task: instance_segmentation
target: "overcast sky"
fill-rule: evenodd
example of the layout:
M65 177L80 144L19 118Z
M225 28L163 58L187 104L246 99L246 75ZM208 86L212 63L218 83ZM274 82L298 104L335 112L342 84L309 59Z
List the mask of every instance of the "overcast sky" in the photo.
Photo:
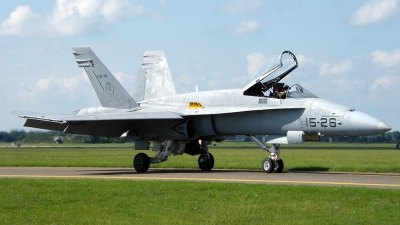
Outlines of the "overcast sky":
M25 120L13 115L9 111L22 111L68 113L81 108L100 105L93 89L82 69L77 67L71 48L75 46L89 46L129 92L133 93L134 82L145 50L164 50L178 93L193 92L198 84L201 90L244 88L267 61L285 50L293 51L299 61L299 67L283 81L289 84L298 83L319 97L365 112L385 122L395 130L400 130L399 110L400 106L400 0L383 0L361 1L354 0L296 1L226 0L193 1L147 0L138 1L120 0L45 0L39 1L5 0L0 2L0 96L0 132L23 128Z

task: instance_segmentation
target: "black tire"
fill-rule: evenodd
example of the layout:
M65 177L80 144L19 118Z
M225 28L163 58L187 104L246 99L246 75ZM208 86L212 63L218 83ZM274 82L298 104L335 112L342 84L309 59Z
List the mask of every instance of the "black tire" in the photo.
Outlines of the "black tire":
M274 161L270 158L265 158L262 163L262 168L264 172L269 173L273 172L275 167L275 165Z
M146 172L149 168L150 164L150 160L146 153L138 153L135 157L133 161L133 165L136 171L139 172Z
M212 169L214 165L214 158L212 154L210 152L209 154L210 158L208 159L206 159L206 154L201 154L198 159L198 163L199 167L202 171L208 171L212 170Z
M280 173L282 172L284 168L284 164L282 159L278 159L280 160L276 161L276 164L274 170L275 173Z

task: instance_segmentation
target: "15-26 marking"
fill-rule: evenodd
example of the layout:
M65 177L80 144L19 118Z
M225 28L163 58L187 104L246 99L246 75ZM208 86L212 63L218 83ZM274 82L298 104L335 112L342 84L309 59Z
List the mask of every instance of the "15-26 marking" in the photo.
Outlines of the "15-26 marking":
M319 120L316 118L306 118L306 126L309 127L317 127L317 124L320 124L320 127L336 127L336 118L320 118Z

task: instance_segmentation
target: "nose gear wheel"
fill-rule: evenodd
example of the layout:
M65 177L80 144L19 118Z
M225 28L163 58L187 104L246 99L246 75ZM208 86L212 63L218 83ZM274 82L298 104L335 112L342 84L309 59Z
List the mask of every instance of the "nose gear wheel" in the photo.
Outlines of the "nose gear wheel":
M275 165L274 161L270 158L266 158L266 160L265 158L262 164L262 168L264 172L269 173L273 172L275 167Z

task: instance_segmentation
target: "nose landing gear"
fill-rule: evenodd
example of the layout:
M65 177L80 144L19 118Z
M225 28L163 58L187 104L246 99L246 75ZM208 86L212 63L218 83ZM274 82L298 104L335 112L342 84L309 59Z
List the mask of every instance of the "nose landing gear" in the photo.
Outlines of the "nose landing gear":
M275 161L270 158L265 158L262 164L262 168L264 172L269 173L273 172L280 173L283 171L284 165L282 159Z
M273 144L273 145L269 150L266 145L256 137L251 135L248 137L262 149L269 152L270 154L269 158L265 158L262 163L262 168L264 172L269 173L275 172L276 173L280 173L283 171L284 165L283 161L280 157L280 144Z

